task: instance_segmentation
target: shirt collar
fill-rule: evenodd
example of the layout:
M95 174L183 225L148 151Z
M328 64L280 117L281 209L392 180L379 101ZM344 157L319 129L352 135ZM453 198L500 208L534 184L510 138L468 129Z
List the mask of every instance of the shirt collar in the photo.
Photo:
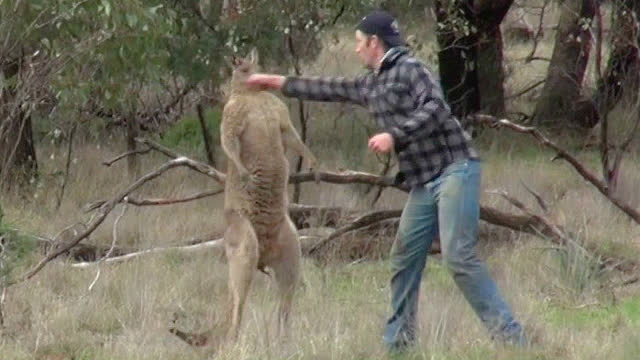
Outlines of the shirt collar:
M383 70L387 68L393 64L400 57L408 52L408 48L400 46L390 48L386 53L385 53L380 61L380 66L375 70L376 74L378 74Z

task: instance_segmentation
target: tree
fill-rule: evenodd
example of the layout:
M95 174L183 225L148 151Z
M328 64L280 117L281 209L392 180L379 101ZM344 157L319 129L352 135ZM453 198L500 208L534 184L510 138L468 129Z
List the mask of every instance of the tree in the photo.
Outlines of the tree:
M554 49L542 93L536 105L534 116L537 123L544 123L563 118L570 121L571 117L567 118L567 114L571 114L575 108L575 100L579 98L592 43L591 29L593 18L599 6L598 0L566 0L561 2L561 13L556 34Z
M514 0L488 1L454 0L439 0L434 3L437 22L437 38L440 49L438 56L441 81L445 95L455 114L460 117L479 111L502 115L505 111L504 96L504 72L502 63L503 55L503 44L500 25ZM481 83L483 91L478 91Z

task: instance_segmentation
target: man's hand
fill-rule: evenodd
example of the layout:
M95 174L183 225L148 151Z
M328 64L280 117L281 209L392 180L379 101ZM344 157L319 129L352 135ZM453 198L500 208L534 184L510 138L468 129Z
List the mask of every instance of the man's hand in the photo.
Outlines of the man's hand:
M246 83L248 86L257 90L280 90L283 86L286 78L280 75L256 73L251 75L247 78Z
M377 153L386 153L391 151L394 145L394 141L392 135L388 133L382 133L373 136L369 139L368 146L371 150Z

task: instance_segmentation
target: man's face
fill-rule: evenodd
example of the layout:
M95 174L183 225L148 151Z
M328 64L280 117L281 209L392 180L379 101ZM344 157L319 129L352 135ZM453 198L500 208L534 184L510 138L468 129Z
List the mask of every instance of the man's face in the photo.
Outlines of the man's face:
M375 69L375 46L377 43L377 39L373 36L369 36L365 34L359 30L356 30L356 46L355 51L358 55L365 66L370 69Z

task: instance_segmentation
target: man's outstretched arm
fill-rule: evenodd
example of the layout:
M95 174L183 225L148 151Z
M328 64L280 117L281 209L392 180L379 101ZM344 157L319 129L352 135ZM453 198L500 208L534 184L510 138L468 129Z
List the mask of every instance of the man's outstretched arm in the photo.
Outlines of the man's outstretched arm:
M358 104L364 106L366 103L366 92L367 94L366 79L367 75L359 76L353 79L349 79L342 77L287 77L279 75L263 74L258 73L250 76L247 80L248 85L257 89L281 90L286 97L293 97L305 100L336 102L348 102Z

